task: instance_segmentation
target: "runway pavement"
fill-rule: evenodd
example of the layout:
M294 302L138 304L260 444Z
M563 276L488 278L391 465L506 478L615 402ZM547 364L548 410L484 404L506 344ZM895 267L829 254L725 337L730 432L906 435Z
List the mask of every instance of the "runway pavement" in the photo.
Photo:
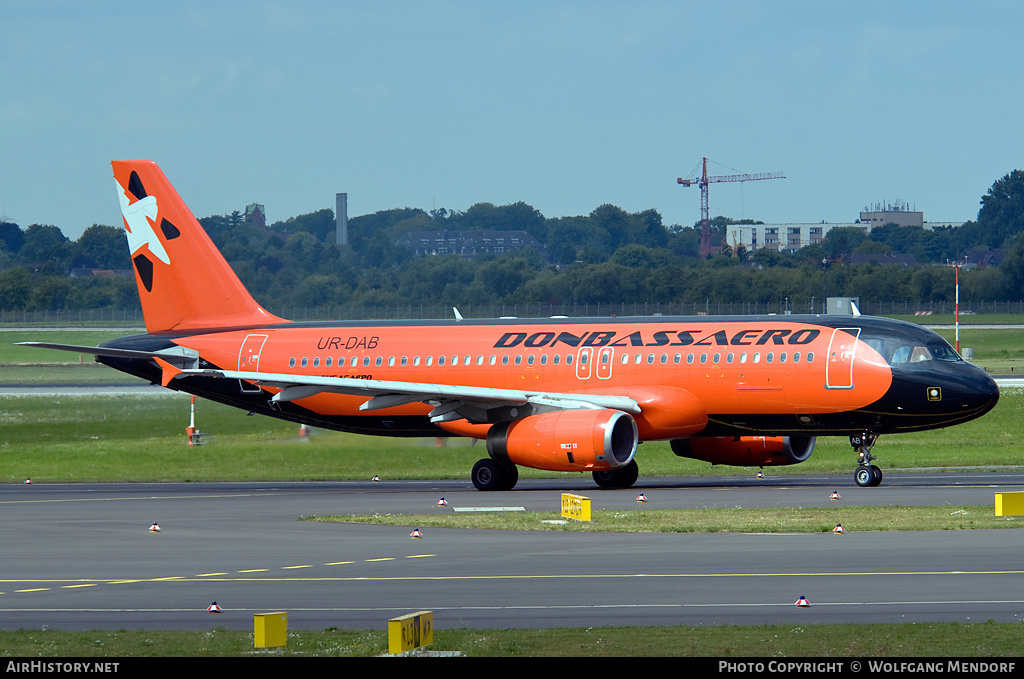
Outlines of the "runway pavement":
M643 478L630 490L601 491L586 480L523 480L514 492L477 493L468 481L196 484L42 484L0 486L0 628L105 629L252 629L254 613L287 611L289 628L383 628L391 616L432 609L437 628L534 627L632 625L970 621L1019 621L1024 610L1023 533L1018 530L796 534L621 534L423 529L423 538L410 538L413 525L394 527L303 522L299 518L318 514L451 512L455 507L522 506L531 511L557 511L562 490L588 494L596 508L623 511L656 508L818 506L992 504L994 493L1024 489L1024 472L887 473L881 488L857 488L850 476ZM218 615L205 611L214 600L223 610ZM801 595L811 604L806 609L794 606ZM635 498L642 490L649 502L639 506ZM841 500L828 499L838 488Z

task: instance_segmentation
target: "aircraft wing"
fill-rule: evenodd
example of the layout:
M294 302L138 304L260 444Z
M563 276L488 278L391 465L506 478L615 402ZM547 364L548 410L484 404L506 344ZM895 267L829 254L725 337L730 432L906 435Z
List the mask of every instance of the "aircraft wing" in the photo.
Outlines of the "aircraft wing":
M370 397L359 409L367 411L389 408L419 402L435 406L430 414L431 421L436 423L466 418L471 421L487 421L486 410L502 407L531 406L532 412L588 408L613 409L636 414L640 413L640 406L633 398L616 395L558 393L457 385L270 373L213 369L180 369L157 356L156 361L165 370L162 382L165 386L173 379L196 375L208 377L246 380L262 386L279 389L270 400L277 402L288 402L322 393L335 393Z

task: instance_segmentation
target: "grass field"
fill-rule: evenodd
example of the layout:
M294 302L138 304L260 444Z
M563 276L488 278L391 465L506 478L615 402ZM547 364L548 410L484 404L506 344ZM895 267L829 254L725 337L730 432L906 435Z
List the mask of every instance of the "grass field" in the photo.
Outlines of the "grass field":
M868 625L800 625L625 627L603 627L514 630L435 630L431 652L455 652L468 657L714 657L744 659L769 659L869 657L894 658L918 658L966 657L1011 658L1019 656L1024 645L1024 624L985 622L974 624L951 623ZM386 630L347 631L334 629L289 633L287 648L254 650L252 633L218 629L202 632L142 631L111 631L65 632L48 630L0 632L0 656L89 658L94 657L368 657L387 653L388 645Z
M189 397L170 392L156 396L122 396L0 397L0 482L18 482L28 478L41 481L168 481L369 479L375 474L388 479L432 478L467 479L471 466L487 452L463 439L447 439L441 447L436 439L379 438L319 430L302 439L296 424L261 416L247 417L243 411L200 399L196 400L196 426L208 436L208 445L188 447L185 432L189 419ZM1005 389L996 408L981 419L947 429L911 434L881 436L874 450L883 469L950 467L995 468L1024 465L1024 450L1019 444L1019 424L1024 418L1024 391ZM712 465L674 456L666 442L643 443L637 455L642 476L729 474L754 474L756 470ZM766 468L766 474L852 473L856 458L846 438L820 438L811 459L801 465ZM521 478L580 478L579 474L521 469Z

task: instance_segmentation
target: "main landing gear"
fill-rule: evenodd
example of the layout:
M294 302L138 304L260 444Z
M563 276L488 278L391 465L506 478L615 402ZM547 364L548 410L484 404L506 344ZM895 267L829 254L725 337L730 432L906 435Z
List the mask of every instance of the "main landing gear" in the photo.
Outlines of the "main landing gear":
M516 484L518 480L518 470L515 464L505 464L490 458L485 458L480 460L474 465L471 476L474 486L480 491L503 490L511 490Z
M875 487L881 483L883 476L881 469L877 466L869 463L877 458L871 454L871 450L877 440L877 436L866 432L860 435L850 436L850 443L858 454L858 466L855 472L855 482L862 487Z

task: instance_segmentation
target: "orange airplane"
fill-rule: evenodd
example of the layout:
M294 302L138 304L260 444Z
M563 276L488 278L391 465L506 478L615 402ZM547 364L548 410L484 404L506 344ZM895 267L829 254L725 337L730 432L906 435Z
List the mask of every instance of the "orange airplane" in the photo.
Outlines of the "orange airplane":
M553 471L591 472L599 487L626 488L638 480L637 451L639 442L668 439L675 454L720 464L764 467L804 462L811 455L817 436L848 436L859 460L854 479L859 486L877 486L883 477L870 452L878 435L940 428L977 418L996 406L999 388L984 371L963 361L941 336L911 323L861 316L772 316L512 319L454 320L327 323L293 323L267 312L250 295L156 164L150 161L114 161L112 167L148 332L89 347L34 343L28 344L94 354L98 362L156 383L256 413L335 430L384 436L462 436L485 440L488 456L475 464L470 477L478 490L512 489L518 479L517 465Z

